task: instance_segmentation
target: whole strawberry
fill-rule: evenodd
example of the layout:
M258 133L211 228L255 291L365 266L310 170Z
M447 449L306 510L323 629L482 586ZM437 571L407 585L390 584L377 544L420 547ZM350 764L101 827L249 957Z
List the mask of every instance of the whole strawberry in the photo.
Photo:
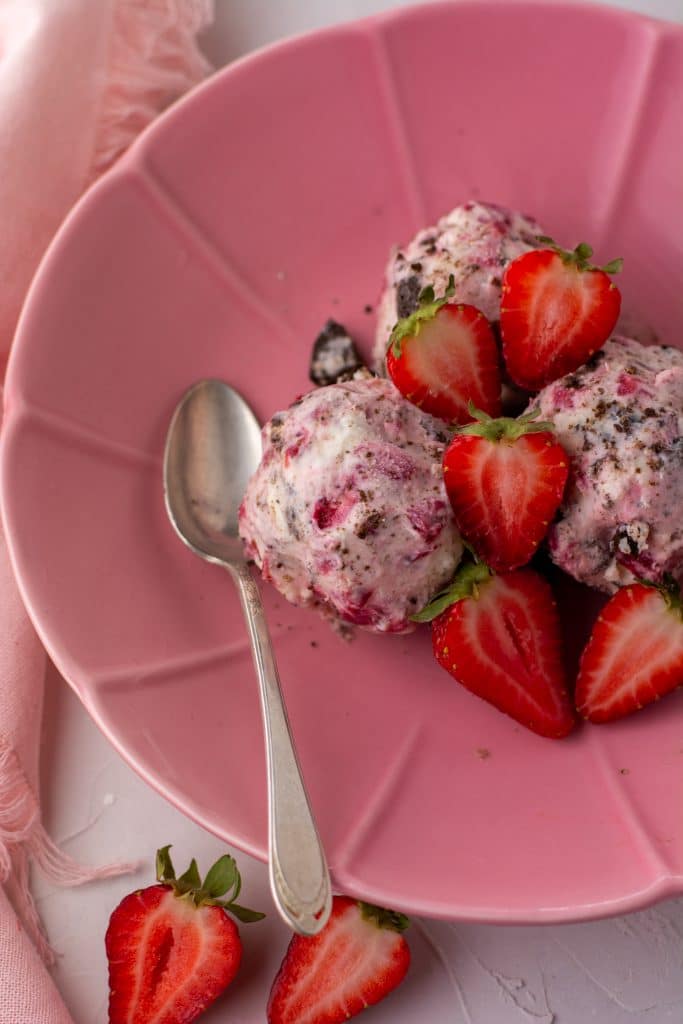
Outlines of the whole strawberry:
M581 658L575 696L576 705L580 714L592 722L601 723L623 717L658 699L683 684L683 604L678 586L671 578L662 587L638 582L621 588L602 609Z
M547 247L524 253L509 264L503 277L500 323L504 358L509 375L520 387L534 391L581 366L607 341L617 322L621 304L620 292L608 276L621 270L623 260L618 259L601 268L589 263L593 249L583 242L571 251L563 250L550 238L541 235L538 240Z
M378 1002L401 983L407 972L410 961L410 950L402 934L409 922L404 915L343 896L334 896L330 920L318 935L311 937L294 935L271 990L267 1011L267 1024L341 1024L367 1007Z
M475 421L458 429L443 457L444 481L458 527L464 540L473 548L480 559L497 571L507 571L524 565L531 559L544 537L561 502L569 470L569 460L562 446L555 440L552 424L537 421L535 412L513 419L505 417L493 419L485 413L470 406L470 412Z
M221 994L234 978L240 964L242 947L238 930L227 911L243 922L257 921L265 916L234 903L241 888L240 874L233 858L226 854L216 862L202 883L194 858L185 874L176 878L167 846L157 851L157 884L134 892L125 897L111 915L105 939L109 970L109 1023L117 1024L190 1024Z
M418 622L432 621L433 652L439 664L466 688L533 731L545 737L559 738L568 734L576 723L567 692L559 617L550 586L538 573L528 568L498 575L480 562L466 563L457 574L451 586L414 618Z
M447 421L468 422L468 402L472 402L492 415L499 415L501 408L501 381L498 350L493 332L483 313L471 305L450 303L454 288L452 276L444 296L436 300L432 286L422 290L418 310L398 322L392 332L386 356L387 371L392 381L405 398L432 415Z

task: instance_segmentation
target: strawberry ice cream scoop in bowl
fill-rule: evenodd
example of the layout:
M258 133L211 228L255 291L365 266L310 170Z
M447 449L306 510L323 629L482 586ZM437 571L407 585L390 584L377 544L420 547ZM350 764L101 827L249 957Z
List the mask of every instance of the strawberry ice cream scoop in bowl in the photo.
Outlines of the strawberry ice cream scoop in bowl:
M553 422L557 439L571 457L572 469L560 516L550 529L548 540L551 557L558 566L582 582L609 593L637 579L660 583L668 573L681 581L683 571L683 353L668 346L644 346L629 338L614 336L587 364L544 388L532 403L543 418Z
M408 244L393 250L386 269L384 289L378 310L374 355L375 366L381 371L390 334L395 323L415 311L423 288L431 285L439 296L444 292L452 274L455 287L453 302L470 304L481 310L489 321L498 321L501 298L502 276L507 265L517 256L538 247L537 237L544 232L533 218L494 204L471 201L456 207L440 218L436 224L420 230Z
M240 531L248 554L264 575L293 604L315 607L341 620L380 633L404 633L414 628L410 619L451 578L463 551L443 482L441 463L447 437L444 424L406 401L388 380L363 377L317 389L273 417L263 430L263 454L260 466L249 482L240 513Z

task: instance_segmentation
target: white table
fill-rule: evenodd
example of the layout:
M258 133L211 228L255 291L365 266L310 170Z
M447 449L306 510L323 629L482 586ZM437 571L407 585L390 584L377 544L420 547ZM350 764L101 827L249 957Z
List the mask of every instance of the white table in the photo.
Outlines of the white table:
M683 1020L683 899L626 917L588 924L521 928L416 921L409 935L415 964L401 991L367 1017L377 1024L585 1024L592 1019L604 1024L660 1024ZM61 955L54 975L77 1024L101 1024L107 1020L107 972L103 940L110 911L128 890L152 882L155 847L172 842L177 865L183 870L192 855L204 870L226 847L178 813L133 773L98 731L68 687L53 671L48 680L42 765L46 822L53 834L76 858L101 864L105 857L144 861L138 874L67 891L36 880L37 899L53 944ZM217 66L272 40L330 23L369 14L393 6L386 0L217 0L216 24L203 43ZM243 902L269 912L264 924L241 927L246 951L242 969L228 996L202 1018L209 1024L254 1024L265 1021L266 996L289 937L270 903L266 867L235 851L244 877ZM619 6L683 22L683 0L620 0Z

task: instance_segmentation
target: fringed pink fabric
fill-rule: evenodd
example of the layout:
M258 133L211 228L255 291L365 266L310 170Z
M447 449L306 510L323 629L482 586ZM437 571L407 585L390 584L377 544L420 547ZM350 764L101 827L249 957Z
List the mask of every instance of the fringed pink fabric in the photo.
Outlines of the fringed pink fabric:
M69 1013L42 962L36 949L21 926L1 885L0 888L0 1023L5 1024L74 1024Z
M54 844L42 827L38 794L38 757L46 657L26 613L17 590L0 525L0 880L23 927L46 962L51 963L54 959L29 890L29 864L33 863L46 877L59 884L74 885L131 870L135 866L125 863L92 868L81 866ZM3 952L0 946L0 978L4 973Z
M143 127L208 73L210 67L198 48L196 36L212 21L213 0L0 0L0 116L3 128L0 134L0 212L2 216L0 247L0 378L22 304L37 265L61 221L87 185L116 160Z
M97 867L88 867L81 865L54 844L41 824L39 804L14 751L8 747L0 745L0 883L4 885L8 895L20 920L44 961L49 964L54 963L54 953L49 944L29 889L29 862L34 863L47 878L59 885L76 886L96 879L110 877L133 870L137 865L126 863L110 864Z
M209 71L195 37L212 20L213 0L0 0L0 167L0 214L3 226L0 241L0 386L20 308L33 274L56 229L86 186L117 159L143 127ZM38 784L38 764L46 656L24 609L12 571L0 521L0 1024L71 1024L68 1013L39 957L50 964L54 957L30 893L29 874L31 864L56 883L71 886L130 870L132 864L82 867L53 843L41 823Z
M210 65L196 46L196 37L212 20L212 5L211 0L118 0L113 10L113 20L106 78L100 106L91 177L96 177L108 168L128 146L135 137L161 112L210 71Z

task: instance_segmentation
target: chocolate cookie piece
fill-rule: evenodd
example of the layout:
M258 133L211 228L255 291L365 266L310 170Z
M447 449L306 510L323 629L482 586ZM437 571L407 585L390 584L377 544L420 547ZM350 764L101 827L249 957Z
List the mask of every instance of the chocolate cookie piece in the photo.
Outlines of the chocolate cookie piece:
M309 379L321 387L350 379L364 364L353 341L344 326L329 318L314 342L309 370Z

